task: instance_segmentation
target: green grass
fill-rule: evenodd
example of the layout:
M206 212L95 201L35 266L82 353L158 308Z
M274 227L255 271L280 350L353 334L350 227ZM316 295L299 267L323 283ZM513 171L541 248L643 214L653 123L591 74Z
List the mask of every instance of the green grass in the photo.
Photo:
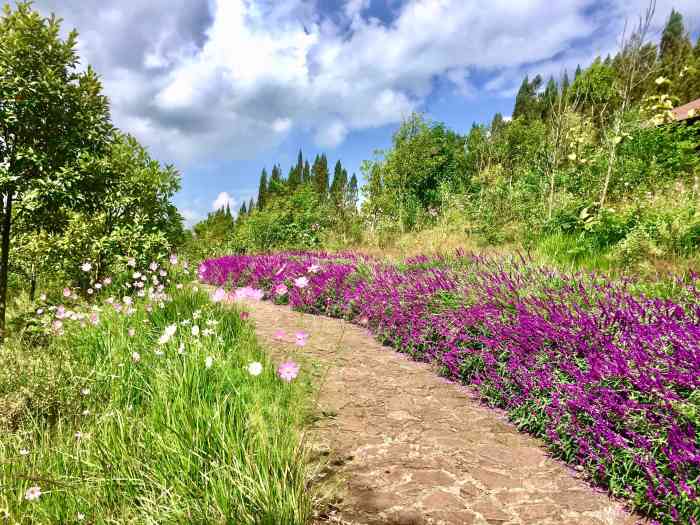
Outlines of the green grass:
M307 458L301 438L301 425L305 414L307 390L301 381L285 384L276 377L275 368L258 345L250 324L240 320L237 310L212 305L205 294L182 291L163 307L149 314L139 305L132 317L116 313L105 304L98 327L74 328L43 347L9 342L0 353L0 523L4 513L10 523L76 523L82 515L84 523L176 523L299 524L307 522L312 512L312 497L308 489ZM157 342L166 325L191 319L199 309L199 327L215 329L215 335L193 337L189 325L180 324L173 339L162 347ZM251 377L245 366L253 360L264 364L263 374ZM43 495L36 501L26 501L25 492L31 486L40 486ZM134 363L131 352L139 352L141 361ZM137 329L134 337L127 336L129 327ZM207 357L213 357L213 366L205 367ZM185 344L184 355L177 352L181 343Z

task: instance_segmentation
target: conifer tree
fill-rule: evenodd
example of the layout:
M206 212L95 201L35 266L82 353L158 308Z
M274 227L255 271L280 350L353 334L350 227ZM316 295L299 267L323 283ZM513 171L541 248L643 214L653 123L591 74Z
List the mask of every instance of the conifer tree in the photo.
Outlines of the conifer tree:
M574 80L575 80L579 77L582 72L581 67L580 65L577 65L574 76Z
M263 168L260 178L259 184L258 195L257 203L258 209L263 209L267 201L268 193L268 178L267 173L265 168Z
M693 51L691 42L688 34L684 26L682 15L673 8L662 34L659 52L659 57L661 69L661 74L670 81L670 93L676 96L683 97L684 86L679 82L681 73L688 63Z
M543 80L540 75L536 75L531 82L526 75L516 96L515 105L513 113L513 119L522 116L527 119L537 118L541 115L537 93Z
M542 117L546 120L550 116L550 112L555 100L557 99L559 91L558 90L557 84L553 77L550 76L550 78L544 91L541 98L541 105L540 103Z
M255 208L255 202L253 197L251 197L251 198L248 205L248 214L252 213L252 212Z
M302 177L302 180L305 184L310 182L311 180L311 169L308 160L306 160L304 166Z
M344 207L347 188L347 172L343 169L340 159L335 163L333 180L331 184L330 192L331 198L336 207Z
M570 86L570 81L569 79L567 70L565 70L562 78L561 91L562 95L566 96L567 93Z
M515 104L513 112L513 119L517 118L526 114L528 102L529 84L529 79L527 75L526 75L522 82L518 92L515 99Z
M353 211L357 211L358 195L359 197L358 183L357 178L354 172L348 185L347 197L348 207Z
M239 215L238 213L239 218L245 217L247 214L247 209L246 204L247 203L243 202L239 210Z
M501 131L505 124L501 113L497 112L494 116L491 123L490 128L492 135L496 135Z
M296 188L301 185L301 173L297 170L296 166L290 168L289 175L288 173L287 183L289 187L292 191Z
M283 182L281 169L278 165L274 165L272 169L270 179L268 185L268 195L271 196L278 194L282 189Z

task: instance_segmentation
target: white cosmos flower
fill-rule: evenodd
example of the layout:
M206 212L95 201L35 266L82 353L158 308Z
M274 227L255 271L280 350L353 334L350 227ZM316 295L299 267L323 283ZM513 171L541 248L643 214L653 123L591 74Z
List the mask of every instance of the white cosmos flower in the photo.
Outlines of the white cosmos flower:
M208 369L212 367L213 365L213 357L209 356L208 356L205 361L205 367Z
M90 262L86 262L81 265L81 270L85 272L88 272L92 270L92 265Z
M259 362L252 362L248 365L247 369L250 375L255 376L257 376L261 374L263 370L263 365Z
M198 336L200 331L199 326L197 325L193 325L191 328L191 334L194 336Z

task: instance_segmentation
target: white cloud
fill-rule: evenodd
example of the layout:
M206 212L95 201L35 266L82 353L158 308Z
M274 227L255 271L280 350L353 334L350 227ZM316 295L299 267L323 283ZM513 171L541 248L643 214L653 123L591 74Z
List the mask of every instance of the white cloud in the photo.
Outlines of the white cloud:
M188 208L179 210L184 219L185 225L186 227L191 228L195 224L200 221L205 217L195 210Z
M337 146L344 140L347 134L347 129L343 122L336 120L320 128L316 134L315 139L318 144L323 147L335 148Z
M416 109L420 109L434 88L434 79L445 77L459 94L476 97L484 91L510 97L516 92L524 74L560 75L566 67L572 76L576 63L587 64L596 55L615 51L615 39L626 17L633 23L647 1L614 2L610 0L534 0L519 2L508 0L408 0L390 3L392 21L384 22L369 17L370 0L345 0L331 16L318 10L328 4L321 0L200 0L188 2L117 0L37 0L37 5L65 16L67 26L80 29L80 53L103 74L106 92L111 97L114 122L142 139L160 159L176 162L182 168L208 158L249 159L281 143L295 128L311 134L319 146L335 147L354 131L396 123ZM696 0L657 0L656 37L672 4L685 15L688 27L698 29L700 5Z
M212 204L212 210L215 211L225 207L228 205L230 208L234 209L236 204L236 200L227 192L220 192Z

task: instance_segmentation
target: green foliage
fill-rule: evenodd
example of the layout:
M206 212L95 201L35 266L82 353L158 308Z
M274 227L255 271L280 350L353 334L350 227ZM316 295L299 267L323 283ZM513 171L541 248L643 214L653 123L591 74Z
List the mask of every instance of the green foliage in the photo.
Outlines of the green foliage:
M700 192L700 124L677 124L671 110L683 92L689 96L700 56L700 43L692 50L679 13L674 11L664 32L658 57L656 44L644 41L649 29L651 11L641 18L640 25L623 39L618 54L595 60L586 68L578 67L573 81L549 79L543 89L541 76L524 79L516 97L512 121L495 114L490 127L475 124L466 136L460 136L437 124L426 122L415 115L401 125L390 148L362 166L366 181L362 213L370 236L382 247L403 241L403 233L439 226L441 231L454 230L446 221L460 226L467 235L476 235L478 243L499 244L512 242L539 250L565 265L578 264L605 269L612 267L637 268L679 258L691 260L698 252L697 231L698 196ZM673 67L671 78L658 77L665 67Z
M230 249L239 253L263 251L269 251L277 249L311 249L320 247L320 232L329 225L327 208L322 205L321 198L312 186L304 185L288 196L272 199L263 210L256 210L238 222L230 241Z
M204 522L262 524L305 524L311 515L311 495L307 488L307 464L299 433L305 412L304 389L302 383L284 384L276 377L275 366L257 345L251 324L241 321L237 310L211 305L206 294L189 290L173 291L173 301L149 313L141 303L131 315L118 314L106 305L96 326L74 326L39 349L12 341L0 357L0 426L4 435L0 443L0 506L13 522L51 523L98 522ZM177 334L163 346L156 342L167 325L177 324ZM213 330L215 335L191 335L188 323L198 323ZM25 490L34 485L41 487L41 497L35 501L24 500ZM252 361L262 362L263 374L252 377L245 368ZM140 360L134 361L132 352L139 352ZM206 358L212 358L212 367L206 367Z
M34 225L41 219L49 221L55 210L92 208L105 183L98 172L81 169L104 151L112 130L107 100L101 93L101 85L94 71L88 67L86 71L78 71L77 35L73 30L64 41L60 35L60 21L54 17L46 19L31 9L31 4L20 2L14 11L7 3L0 18L0 160L0 194L3 198L2 256L0 260L0 338L4 335L5 308L13 214L21 213L32 214Z

